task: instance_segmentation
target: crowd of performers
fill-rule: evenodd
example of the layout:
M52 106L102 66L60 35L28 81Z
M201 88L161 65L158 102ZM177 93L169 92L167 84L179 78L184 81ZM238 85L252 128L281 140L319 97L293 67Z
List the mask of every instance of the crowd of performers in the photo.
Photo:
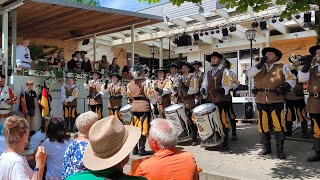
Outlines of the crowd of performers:
M228 149L228 135L230 130L232 140L237 140L235 113L233 112L231 91L239 86L236 75L231 70L231 63L218 52L214 52L210 55L206 56L206 60L211 64L210 70L204 73L200 69L203 64L198 61L181 63L181 67L173 63L165 67L161 67L155 71L156 79L149 79L149 68L145 65L137 64L132 67L131 74L134 79L127 84L123 83L121 74L115 73L110 74L108 79L103 81L101 72L96 71L92 72L92 78L88 76L84 85L88 92L88 105L91 111L96 112L102 119L103 101L103 96L109 95L108 105L109 115L115 115L124 123L139 127L142 135L138 143L134 149L133 154L142 156L151 154L144 149L149 130L150 121L157 116L170 120L180 128L179 142L192 141L193 146L198 145L198 135L201 140L201 146L210 147L222 144L222 149ZM285 159L284 142L286 136L291 136L293 122L297 120L301 122L302 137L307 139L309 135L313 135L315 155L307 159L311 162L320 160L320 64L320 45L310 47L310 55L290 58L290 65L278 63L282 56L282 52L275 48L267 47L262 50L262 57L259 62L248 70L247 75L254 80L254 87L253 91L257 108L258 120L258 130L263 148L259 155L266 155L271 153L271 131L275 136L278 159ZM74 131L74 125L77 114L77 98L79 94L79 89L75 82L74 77L67 77L69 81L63 86L65 94L63 98L65 122L70 131ZM0 78L1 93L0 114L1 120L9 116L11 106L18 101L11 89L6 84L3 74ZM308 99L305 104L303 87L307 83ZM122 107L124 96L127 96L129 105ZM308 122L310 118L313 128L308 135Z

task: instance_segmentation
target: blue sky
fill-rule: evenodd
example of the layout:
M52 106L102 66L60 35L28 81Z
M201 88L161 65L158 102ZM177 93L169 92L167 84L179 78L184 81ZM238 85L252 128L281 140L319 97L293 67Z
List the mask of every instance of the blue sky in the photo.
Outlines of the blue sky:
M140 4L138 0L100 0L101 6L111 8L125 10L131 11L135 11L151 6L155 5L154 4L150 5L150 4L145 2L141 3ZM168 0L161 0L161 2L165 2Z

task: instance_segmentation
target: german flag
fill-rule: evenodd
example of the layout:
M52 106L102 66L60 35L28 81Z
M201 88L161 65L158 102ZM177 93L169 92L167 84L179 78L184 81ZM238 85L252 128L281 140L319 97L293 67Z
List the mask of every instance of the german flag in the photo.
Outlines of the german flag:
M27 107L25 93L25 91L22 85L21 89L20 100L19 107L19 111L23 113L24 117L26 117Z
M49 105L48 90L45 84L44 85L42 88L42 93L41 100L40 104L42 108L42 113L41 111L42 117L43 117L49 114Z

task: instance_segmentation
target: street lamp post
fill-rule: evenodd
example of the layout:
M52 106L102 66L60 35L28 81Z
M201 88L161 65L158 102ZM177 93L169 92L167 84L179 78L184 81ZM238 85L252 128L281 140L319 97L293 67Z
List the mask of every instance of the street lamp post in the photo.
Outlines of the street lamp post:
M252 54L253 46L252 48L253 44L254 39L255 41L256 30L254 29L250 29L246 31L247 38L250 42L250 67L252 67L253 63L253 52ZM252 78L249 78L248 89L248 96L251 97L252 97Z
M154 57L157 52L156 46L154 44L151 46L149 46L150 53L153 55L152 58L153 59L152 62L152 69L151 67L152 71L151 70L152 73L150 73L150 77L152 74L154 69L155 64L154 60L155 61Z

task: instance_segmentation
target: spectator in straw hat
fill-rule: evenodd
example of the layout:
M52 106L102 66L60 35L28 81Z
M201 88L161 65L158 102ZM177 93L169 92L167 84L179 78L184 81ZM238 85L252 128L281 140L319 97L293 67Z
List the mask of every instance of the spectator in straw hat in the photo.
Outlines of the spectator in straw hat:
M89 170L78 173L68 177L67 180L86 180L88 179L93 180L106 179L129 180L144 180L144 177L133 176L129 176L123 173L123 168L129 160L129 155L132 150L137 143L141 135L141 132L139 128L132 126L123 125L116 116L109 116L98 121L90 128L89 135L89 143L86 148L83 160L84 164Z

